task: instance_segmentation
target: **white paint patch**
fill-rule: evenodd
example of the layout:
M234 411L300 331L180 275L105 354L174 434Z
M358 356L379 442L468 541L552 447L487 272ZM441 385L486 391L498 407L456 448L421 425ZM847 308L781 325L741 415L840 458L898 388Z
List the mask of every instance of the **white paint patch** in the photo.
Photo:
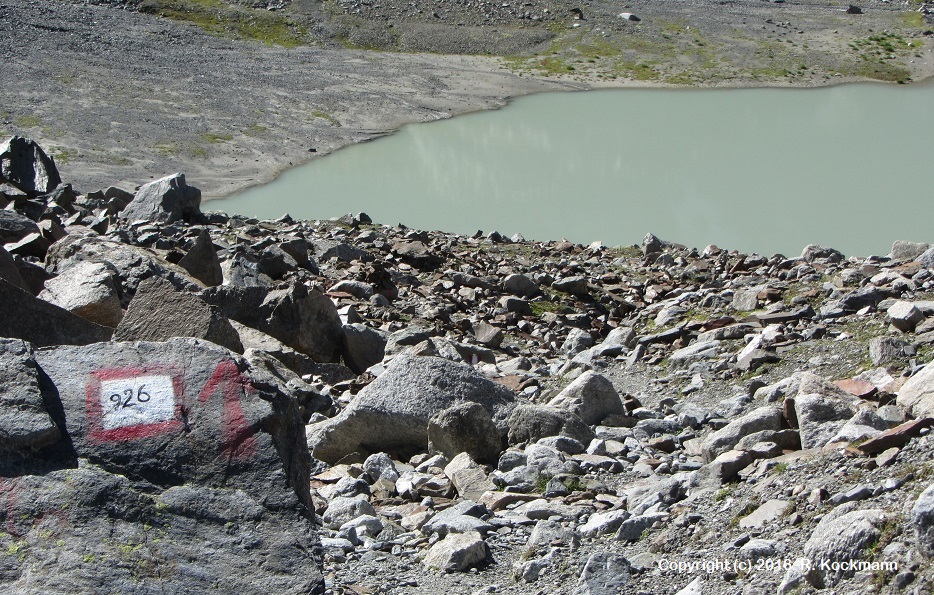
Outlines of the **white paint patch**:
M107 430L137 425L157 423L175 419L175 394L171 376L161 375L152 375L123 379L102 381L100 397L102 413L102 429Z

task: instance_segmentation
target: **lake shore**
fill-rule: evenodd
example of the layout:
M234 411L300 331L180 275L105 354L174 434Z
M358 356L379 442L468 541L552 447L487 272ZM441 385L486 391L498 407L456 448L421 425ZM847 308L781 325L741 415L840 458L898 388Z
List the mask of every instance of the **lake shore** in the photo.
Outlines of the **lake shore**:
M544 91L616 87L673 86L679 81L696 86L813 86L866 79L817 69L774 77L736 70L732 65L745 63L725 50L716 67L703 70L703 80L691 64L675 71L663 56L675 46L651 46L661 60L650 71L626 66L624 50L602 46L596 51L590 37L636 39L611 13L592 8L587 20L565 26L542 49L517 58L353 50L329 44L288 48L214 36L196 26L129 10L62 2L12 0L0 8L0 34L11 51L0 77L0 136L20 134L41 140L77 187L88 190L115 185L129 190L159 172L183 171L203 189L205 200L222 198L250 186L268 182L287 169L347 145L380 137L407 123L430 121L504 105L511 98ZM695 27L662 23L659 33L672 39L710 24L712 32L763 18L762 8L749 4L739 12L724 14L698 10ZM933 72L929 40L918 31L917 41L907 32L899 39L916 50L894 49L913 81L925 79ZM804 24L762 19L779 33L819 38L821 29L808 36ZM797 15L824 26L826 8L794 7ZM892 20L902 14L887 9L867 18ZM652 39L650 24L637 34L645 45ZM692 36L691 44L706 43ZM684 14L665 14L679 20ZM848 32L857 40L861 31Z

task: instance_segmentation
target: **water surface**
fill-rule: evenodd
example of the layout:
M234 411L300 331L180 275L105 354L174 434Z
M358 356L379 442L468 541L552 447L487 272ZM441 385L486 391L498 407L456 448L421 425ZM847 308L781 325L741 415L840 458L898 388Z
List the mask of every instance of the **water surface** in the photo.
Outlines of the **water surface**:
M832 246L849 255L886 254L896 238L932 242L934 213L929 172L934 139L934 84L904 86L863 84L814 89L632 89L540 94L517 99L503 109L465 115L434 123L409 125L390 136L340 150L284 173L276 180L222 201L223 210L270 219L288 213L297 218L320 219L363 210L380 223L471 234L479 229L541 240L566 238L582 244L600 240L609 245L634 245L648 230L667 240L701 248L712 243L724 248L767 254L797 255L808 242Z

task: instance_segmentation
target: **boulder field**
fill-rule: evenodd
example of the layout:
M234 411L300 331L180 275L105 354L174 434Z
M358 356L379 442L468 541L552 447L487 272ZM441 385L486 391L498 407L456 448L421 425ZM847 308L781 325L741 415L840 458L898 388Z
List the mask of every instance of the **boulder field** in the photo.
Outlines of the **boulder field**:
M649 235L630 247L530 241L493 232L465 236L375 224L363 213L326 221L262 220L201 210L200 192L179 173L127 191L115 187L83 194L62 181L53 161L31 140L16 136L0 147L0 590L11 593L612 593L930 593L934 585L934 277L934 246L898 240L886 256L848 257L831 248L811 244L798 256L744 254L712 246L694 250Z

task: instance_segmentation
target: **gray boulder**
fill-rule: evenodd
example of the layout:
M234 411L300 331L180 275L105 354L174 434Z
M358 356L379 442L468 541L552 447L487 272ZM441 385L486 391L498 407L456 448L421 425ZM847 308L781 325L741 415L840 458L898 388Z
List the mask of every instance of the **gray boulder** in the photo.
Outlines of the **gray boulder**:
M611 381L602 375L589 370L577 378L548 403L549 407L568 411L578 416L588 425L596 425L609 415L624 414L625 409L621 400Z
M343 354L346 365L357 374L364 372L369 367L382 361L385 355L385 349L387 341L387 335L384 331L372 328L362 323L344 324L342 328L343 344Z
M67 425L64 429L77 455L126 475L164 486L187 484L242 489L271 509L289 509L312 515L310 491L310 458L304 443L304 429L296 401L253 373L247 361L216 345L190 338L179 338L165 342L101 343L79 347L63 346L36 352L36 361L49 382L42 387L48 398L61 405Z
M36 363L34 359L32 346L18 339L0 339L0 451L3 461L0 465L0 473L7 475L11 470L4 468L15 458L12 452L24 449L38 449L58 441L61 436L60 430L48 413L41 394Z
M0 145L0 181L6 182L25 192L32 194L43 194L51 191L62 182L53 159L47 155L35 141L19 136L14 136Z
M525 275L519 274L510 274L505 277L503 281L504 290L508 293L521 297L533 297L539 293L539 287L537 283Z
M896 403L911 415L918 418L929 417L934 417L934 365L928 363L922 370L913 376L898 390Z
M488 549L487 545L479 533L473 532L465 533L452 533L431 547L425 557L423 562L427 567L452 572L463 571L481 562L487 557Z
M176 291L172 284L158 277L152 277L140 283L125 316L113 334L116 341L164 341L174 337L193 337L207 340L239 353L244 351L238 335L227 319L214 308L192 294Z
M81 345L109 340L113 333L113 329L96 324L38 298L3 279L0 279L0 303L4 303L4 312L0 319L0 337L16 338L25 340L39 347L63 344L72 344Z
M725 426L705 438L702 444L702 450L704 461L708 463L714 460L717 456L730 450L735 446L746 436L755 432L770 431L777 431L781 429L782 415L781 409L773 406L767 406L756 409L740 418L735 419Z
M428 423L432 417L455 404L469 402L479 403L490 415L501 435L506 433L506 421L515 403L515 396L508 389L487 379L470 367L440 358L400 355L394 359L385 372L361 391L351 403L337 416L312 428L309 444L315 458L328 462L334 462L351 453L376 452L405 448L422 451L428 441Z
M572 438L583 444L588 444L595 436L591 428L576 415L567 411L539 405L518 405L512 412L508 421L509 430L508 435L508 444L517 444L536 441L541 438L560 435Z
M624 586L628 583L631 576L630 562L622 555L609 552L599 552L591 555L586 562L580 576L574 595L615 595L621 592Z
M486 409L478 403L468 402L457 404L442 411L429 420L427 430L430 450L444 454L449 460L461 453L467 453L472 459L484 463L496 463L502 448L501 434Z
M853 576L855 570L850 567L849 562L863 559L869 546L877 541L881 533L880 529L889 517L881 509L854 510L855 502L841 506L826 515L814 529L804 547L804 555L811 560L813 565L818 567L818 573L823 584L814 586L832 586L842 579Z
M197 279L207 286L216 286L223 283L223 274L220 262L209 233L206 228L202 230L192 246L178 264L183 268L193 277Z
M169 223L177 221L184 221L190 223L199 221L202 217L200 209L201 193L199 189L187 185L184 174L176 173L142 186L136 193L133 199L121 213L121 217L129 221L143 220L155 223Z
M0 244L6 244L19 241L31 234L41 233L38 225L31 219L15 211L14 210L0 210Z
M336 362L340 359L343 337L341 322L335 306L327 296L302 284L293 283L282 288L271 290L264 287L245 287L223 286L208 288L201 293L201 297L208 303L218 307L226 317L263 332L277 339L289 347L312 358L316 362Z
M853 417L857 410L852 400L829 395L815 394L799 394L794 400L794 408L798 424L802 447L806 449L823 446L840 431L847 421Z
M918 257L931 247L929 243L923 243L901 240L896 240L891 247L890 258L897 260L910 260Z
M39 294L39 298L65 309L85 319L107 327L116 327L122 319L124 314L121 304L117 273L112 266L101 262L82 261L76 263L45 283L45 289Z

